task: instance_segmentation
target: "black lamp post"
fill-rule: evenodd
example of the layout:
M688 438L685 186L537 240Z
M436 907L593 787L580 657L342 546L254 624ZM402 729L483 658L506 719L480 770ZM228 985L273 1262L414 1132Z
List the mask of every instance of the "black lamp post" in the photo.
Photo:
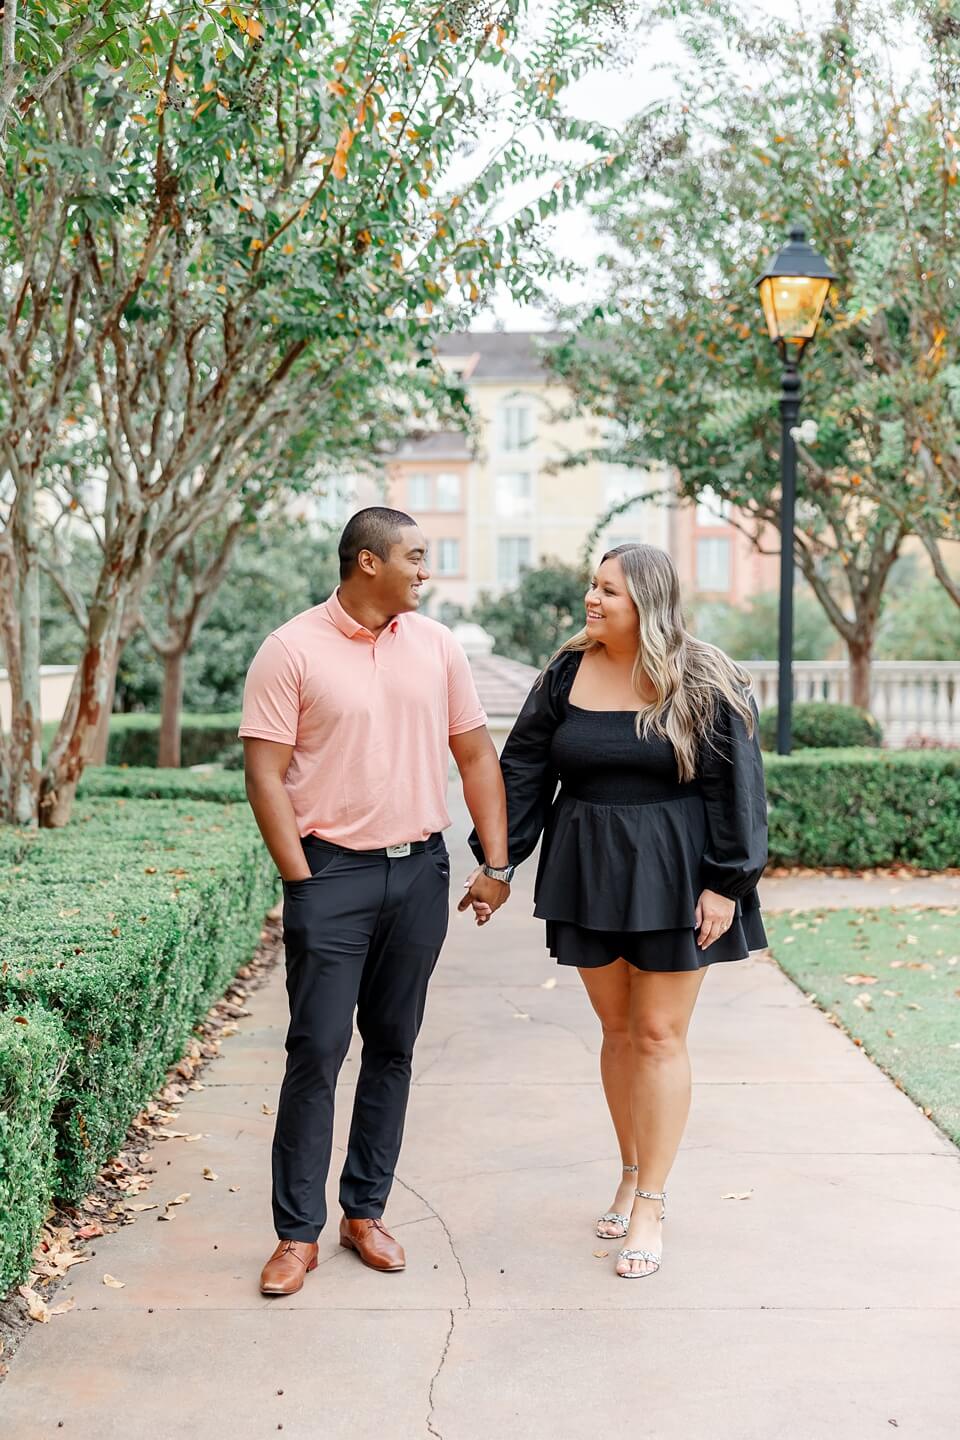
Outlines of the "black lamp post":
M781 398L781 554L778 656L779 660L777 750L781 754L790 754L791 742L795 496L796 488L796 448L793 432L798 423L801 397L799 366L806 345L814 338L831 283L837 278L820 255L806 241L804 227L795 224L790 231L788 244L778 253L768 270L756 282L771 340L777 345L783 366Z

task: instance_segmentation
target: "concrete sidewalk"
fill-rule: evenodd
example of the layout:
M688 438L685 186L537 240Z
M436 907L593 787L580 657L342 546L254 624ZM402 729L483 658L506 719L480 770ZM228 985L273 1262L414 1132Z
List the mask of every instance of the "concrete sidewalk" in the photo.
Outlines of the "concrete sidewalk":
M269 1144L282 1064L286 1012L282 972L250 1000L254 1012L181 1107L178 1128L205 1138L158 1145L156 1180L143 1201L192 1195L163 1225L153 1212L97 1244L95 1259L70 1271L76 1310L28 1334L0 1392L0 1431L7 1440L162 1440L186 1432L248 1440L282 1432L286 1440L578 1440L625 1434L652 1440L870 1440L895 1434L915 1440L953 1440L958 1423L957 1339L960 1327L960 1176L957 1150L766 960L713 968L692 1027L695 1098L686 1140L671 1178L663 1271L629 1285L613 1276L615 1243L596 1241L591 1224L611 1198L619 1166L597 1076L598 1031L575 973L557 970L530 915L531 866L526 867L510 907L484 932L457 916L431 991L397 1183L387 1217L408 1251L406 1274L377 1276L336 1245L336 1219L321 1240L321 1266L292 1301L265 1301L255 1283L273 1243L269 1207ZM357 1057L355 1047L342 1073L335 1167L343 1146ZM451 837L456 890L467 870L461 832ZM775 902L788 906L823 900L795 888ZM877 886L856 903L885 903ZM122 1290L104 1286L105 1271L125 1282ZM336 1218L336 1173L330 1180L331 1214Z

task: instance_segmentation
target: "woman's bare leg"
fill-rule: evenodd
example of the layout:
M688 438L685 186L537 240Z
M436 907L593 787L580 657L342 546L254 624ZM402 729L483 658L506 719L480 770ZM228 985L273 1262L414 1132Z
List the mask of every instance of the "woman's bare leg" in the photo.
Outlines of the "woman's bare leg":
M601 968L579 969L579 973L602 1028L600 1066L602 1083L624 1166L637 1164L636 1140L631 1105L634 1065L629 1026L630 994L630 967L625 960L619 959ZM610 1212L630 1216L637 1175L620 1176ZM599 1233L618 1239L619 1231L613 1222L599 1226Z
M633 969L630 978L629 1024L633 1062L631 1109L635 1131L639 1170L636 1180L638 1189L654 1192L663 1191L683 1135L689 1111L692 1077L686 1045L687 1031L706 968L696 971L673 973L646 972ZM625 1248L660 1252L660 1202L635 1198ZM656 1268L650 1261L618 1261L617 1270L644 1273Z

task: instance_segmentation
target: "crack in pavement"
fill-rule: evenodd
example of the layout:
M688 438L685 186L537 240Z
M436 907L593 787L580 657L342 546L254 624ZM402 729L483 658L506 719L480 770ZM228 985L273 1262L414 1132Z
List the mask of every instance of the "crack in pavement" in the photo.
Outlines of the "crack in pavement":
M411 1083L415 1085L420 1083L424 1076L444 1057L451 1042L461 1034L470 1033L472 1027L462 1027L449 1034L443 1042L438 1052L432 1059L428 1061L423 1070L413 1076Z
M436 1371L431 1379L428 1394L428 1411L426 1419L426 1425L428 1434L438 1440L443 1440L441 1433L434 1426L433 1422L435 1411L435 1388L447 1358L455 1326L455 1310L449 1309L449 1326L445 1340L444 1347Z
M452 1255L458 1268L462 1280L466 1309L472 1309L472 1303L466 1274L463 1265L455 1247L451 1233L445 1220L426 1198L405 1181L395 1172L394 1177L395 1181L409 1193L417 1198L425 1206L441 1225Z
M530 1012L522 1011L509 997L498 991L501 1000L512 1008L515 1015L524 1016L529 1019L535 1024L547 1027L556 1028L574 1037L592 1058L597 1059L599 1055L599 1051L594 1050L583 1036L572 1028L555 1021L546 1020L536 1016Z

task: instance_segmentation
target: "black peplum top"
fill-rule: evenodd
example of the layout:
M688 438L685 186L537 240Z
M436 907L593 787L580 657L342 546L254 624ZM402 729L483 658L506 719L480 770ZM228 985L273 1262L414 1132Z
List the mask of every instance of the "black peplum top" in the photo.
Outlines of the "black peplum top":
M712 735L701 743L696 779L681 784L673 748L666 739L638 739L632 711L589 711L570 703L569 693L583 655L569 651L557 658L530 692L500 757L508 800L509 862L519 865L543 841L535 888L535 913L545 920L570 922L589 929L625 932L694 927L698 896L706 887L737 902L737 914L759 908L756 891L767 857L767 817L762 764L756 728L751 738L741 718L721 702ZM475 831L469 841L478 860L483 858Z

